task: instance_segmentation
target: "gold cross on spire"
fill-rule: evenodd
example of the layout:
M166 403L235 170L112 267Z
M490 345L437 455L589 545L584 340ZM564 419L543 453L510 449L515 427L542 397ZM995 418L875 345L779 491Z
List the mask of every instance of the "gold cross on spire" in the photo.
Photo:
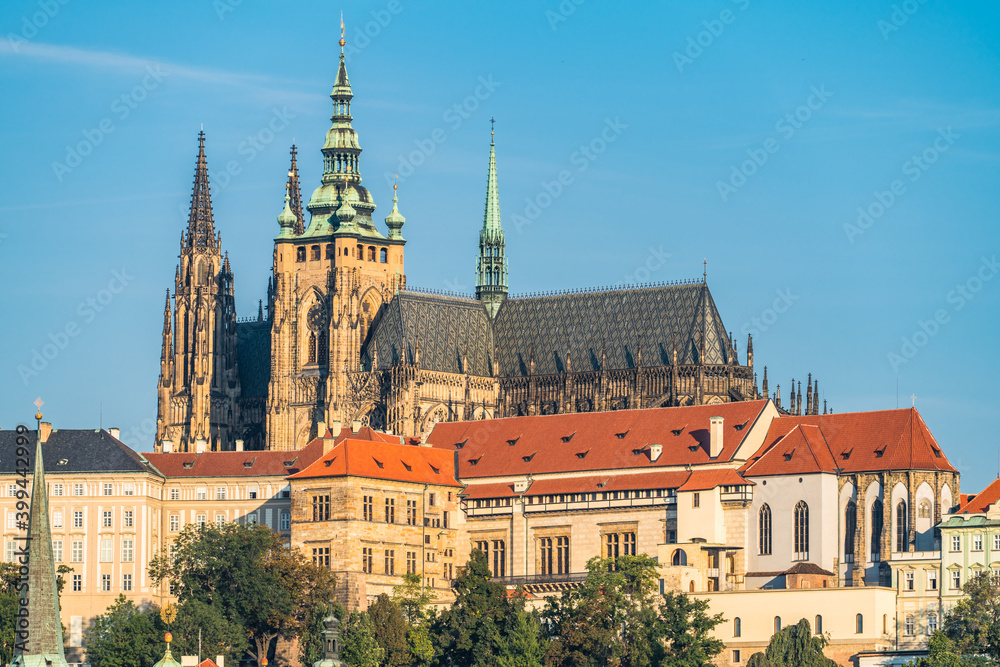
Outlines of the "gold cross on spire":
M33 403L36 407L37 411L35 415L36 422L37 420L39 423L43 416L41 412L41 407L44 403L39 395Z

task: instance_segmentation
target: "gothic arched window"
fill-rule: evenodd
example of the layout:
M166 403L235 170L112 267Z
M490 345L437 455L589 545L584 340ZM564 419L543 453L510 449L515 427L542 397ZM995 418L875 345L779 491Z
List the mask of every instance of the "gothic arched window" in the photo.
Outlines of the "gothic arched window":
M881 551L881 539L883 527L883 504L880 499L876 499L872 504L871 529L870 539L871 547L871 561L876 562L880 561Z
M854 558L854 546L856 531L857 505L852 499L846 505L844 521L845 528L844 539L844 562L853 562Z
M309 334L307 346L307 363L316 363L317 353L317 340L314 332L310 332Z
M771 514L770 508L768 504L764 504L759 511L759 555L771 555L772 551Z
M324 330L319 333L317 349L317 363L325 365L327 363L328 355L328 333Z
M676 549L672 555L671 564L674 566L686 566L687 564L686 552L681 549Z
M808 506L805 502L800 500L796 505L794 509L794 560L808 560L809 556L809 513Z
M896 551L901 552L908 551L908 515L906 502L901 500L897 505L896 510Z

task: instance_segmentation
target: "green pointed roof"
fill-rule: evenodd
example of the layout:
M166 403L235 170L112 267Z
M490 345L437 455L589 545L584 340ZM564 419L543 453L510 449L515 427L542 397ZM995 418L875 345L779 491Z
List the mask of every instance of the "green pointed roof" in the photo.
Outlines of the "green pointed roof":
M286 188L283 211L278 215L277 220L281 229L278 238L282 239L287 238L293 238L295 235L295 228L298 222L297 217L291 208L291 195Z
M170 642L168 641L163 658L155 663L153 667L181 667L179 663L173 658L170 648Z
M495 232L502 232L497 181L495 154L495 145L491 137L487 193L486 198L483 229Z

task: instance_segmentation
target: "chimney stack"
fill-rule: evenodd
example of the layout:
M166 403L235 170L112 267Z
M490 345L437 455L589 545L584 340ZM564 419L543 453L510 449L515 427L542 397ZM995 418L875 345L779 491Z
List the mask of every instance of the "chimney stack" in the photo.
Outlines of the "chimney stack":
M41 422L40 427L40 439L42 443L47 442L52 430L52 426L50 422Z
M241 452L244 451L244 440L240 439L236 439L238 440L235 440L235 451Z
M201 454L205 453L206 449L207 443L205 439L196 439L196 454Z
M327 426L325 421L318 421L317 424L317 437L324 438L326 433Z
M173 448L173 441L165 439L161 441L161 453L171 453Z
M662 444L650 444L650 462L656 462L662 453Z
M358 432L362 426L362 422L359 420L356 420L352 421L351 426L352 433L358 433Z
M120 440L120 429L117 427L112 427L108 429L108 431L111 436L117 440Z
M717 458L720 454L723 448L723 434L724 418L717 416L710 419L710 434L709 451L711 459Z
M342 430L342 424L340 420L335 420L330 423L329 428L332 438L337 438L340 434Z

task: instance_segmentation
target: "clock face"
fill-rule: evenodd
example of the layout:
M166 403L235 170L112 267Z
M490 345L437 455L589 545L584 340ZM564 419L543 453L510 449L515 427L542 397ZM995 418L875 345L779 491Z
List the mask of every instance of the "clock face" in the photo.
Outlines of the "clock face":
M308 311L307 318L308 327L314 331L322 329L325 323L325 312L322 305L316 304Z

